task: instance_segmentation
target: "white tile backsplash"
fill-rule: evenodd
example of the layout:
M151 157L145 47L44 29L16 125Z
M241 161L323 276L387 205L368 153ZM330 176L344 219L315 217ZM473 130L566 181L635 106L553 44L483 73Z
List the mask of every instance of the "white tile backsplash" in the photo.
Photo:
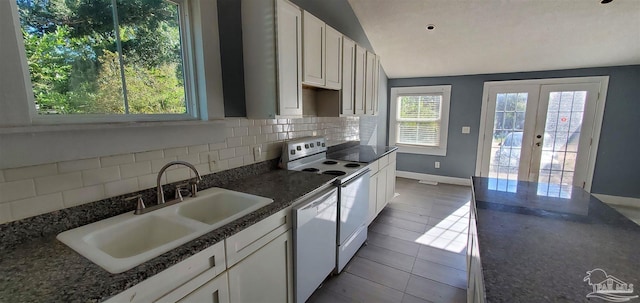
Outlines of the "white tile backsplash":
M73 172L75 173L62 174L51 176L43 177L39 177L34 179L35 183L36 193L39 195L43 195L58 192L64 191L65 190L79 188L83 186L82 176L81 172Z
M82 178L84 186L90 186L98 184L102 184L108 182L118 180L120 179L120 170L119 166L109 167L96 169L88 170L82 172Z
M0 183L0 203L16 200L23 199L36 196L35 186L33 179L24 180Z
M58 174L57 163L50 164L46 164L17 168L4 169L4 176L7 181L12 181L21 180L39 177L55 175Z
M138 162L129 164L120 165L120 174L121 178L125 179L144 175L151 174L151 161L146 161L142 162Z
M103 167L115 166L123 164L134 163L135 159L134 154L121 154L123 155L118 155L103 157L100 158L102 168Z
M11 202L11 212L13 221L41 214L65 208L64 207L61 191L53 194L41 195L35 197Z
M106 198L103 183L98 185L91 186L65 191L63 193L63 201L65 207L70 207L79 205L94 201L100 200Z
M58 172L61 173L73 172L91 169L100 168L100 158L92 158L90 159L86 159L69 161L59 162L58 165Z
M114 182L110 182L105 184L105 193L107 197L111 197L120 195L133 192L138 191L138 178L131 178L129 179L119 180Z
M202 175L256 163L253 153L254 146L262 146L261 161L274 159L280 156L283 140L314 135L325 135L330 146L347 141L358 140L359 118L354 117L336 118L309 118L255 120L243 118L229 118L225 120L227 139L220 142L116 155L0 170L0 224L64 208L91 202L156 186L157 172L168 162L178 159L193 163ZM179 166L171 166L162 179L162 183L184 180L194 176L189 169ZM210 154L216 165L215 169L210 169Z

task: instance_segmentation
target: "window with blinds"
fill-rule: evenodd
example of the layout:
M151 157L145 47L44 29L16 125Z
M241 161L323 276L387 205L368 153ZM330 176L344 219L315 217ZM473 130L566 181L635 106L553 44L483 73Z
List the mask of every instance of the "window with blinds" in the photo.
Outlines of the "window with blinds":
M397 119L398 135L397 143L415 145L434 146L438 146L440 142L440 128L442 101L442 95L416 95L414 96L402 96L398 97L398 106L399 110Z
M445 85L441 86L399 87L391 87L391 107L389 140L390 144L398 146L400 152L446 156L447 134L451 85Z

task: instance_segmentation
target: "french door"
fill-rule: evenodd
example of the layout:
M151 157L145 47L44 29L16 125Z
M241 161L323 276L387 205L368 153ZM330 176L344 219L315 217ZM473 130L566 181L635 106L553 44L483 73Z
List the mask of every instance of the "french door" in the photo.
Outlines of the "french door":
M590 157L595 157L591 152L595 116L601 83L541 84L515 84L489 86L488 101L485 105L485 125L480 175L492 178L532 181L536 182L585 187L587 180Z

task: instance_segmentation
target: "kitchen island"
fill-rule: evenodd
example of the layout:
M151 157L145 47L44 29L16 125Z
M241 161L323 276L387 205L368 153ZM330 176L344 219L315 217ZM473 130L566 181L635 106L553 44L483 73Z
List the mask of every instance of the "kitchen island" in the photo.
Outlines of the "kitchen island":
M631 298L632 303L640 292L635 289L640 283L640 227L636 224L579 187L550 185L542 183L472 177L475 204L471 206L472 214L470 230L470 241L476 241L479 248L479 265L474 271L473 260L470 272L470 299L475 294L485 292L487 302L585 302L590 301L605 302L602 298L609 299ZM480 285L478 292L473 290L473 285Z

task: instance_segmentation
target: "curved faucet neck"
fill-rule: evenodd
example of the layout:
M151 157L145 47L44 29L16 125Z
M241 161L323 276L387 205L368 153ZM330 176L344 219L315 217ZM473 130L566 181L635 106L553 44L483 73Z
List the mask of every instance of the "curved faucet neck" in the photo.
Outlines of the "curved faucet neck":
M162 167L159 172L157 178L157 204L161 204L165 203L165 200L161 183L162 176L167 169L172 166L177 165L183 165L191 169L195 173L196 177L196 182L198 182L202 179L200 175L195 166L185 161L171 161Z

